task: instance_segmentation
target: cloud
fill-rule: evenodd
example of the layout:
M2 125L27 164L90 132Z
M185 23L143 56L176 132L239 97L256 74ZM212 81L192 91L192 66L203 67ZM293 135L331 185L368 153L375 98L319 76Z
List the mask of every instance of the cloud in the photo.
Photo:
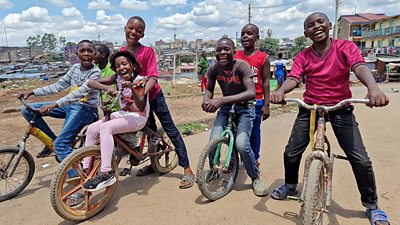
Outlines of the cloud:
M91 10L95 10L110 9L112 7L110 2L106 0L94 0L96 1L92 1L88 3L88 9Z
M122 0L120 4L120 7L125 9L142 10L146 10L150 8L150 6L146 1L130 0Z
M5 9L9 8L12 8L14 5L11 1L7 0L0 0L0 8L7 8Z
M106 15L105 11L101 10L98 10L96 14L96 20L98 25L104 25L116 27L123 27L125 24L127 20L127 19L120 14L111 15L111 16Z
M49 1L49 3L58 7L68 7L72 5L72 3L68 0L47 0L48 3Z
M64 8L62 11L62 15L66 17L75 17L75 18L77 17L81 18L83 17L81 12L76 8L75 7L71 7L69 8Z
M151 5L156 6L185 6L187 5L187 1L185 0L154 0L151 4Z

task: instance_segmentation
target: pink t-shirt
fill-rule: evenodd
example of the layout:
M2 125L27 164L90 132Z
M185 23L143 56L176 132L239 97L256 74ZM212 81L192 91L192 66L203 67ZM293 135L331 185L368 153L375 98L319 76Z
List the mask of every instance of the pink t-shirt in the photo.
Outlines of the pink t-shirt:
M138 75L145 76L149 79L150 78L152 78L158 80L158 73L156 57L154 50L150 47L145 46L139 43L140 46L135 55L136 58L141 65L141 69ZM160 84L159 86L158 81L153 88L149 92L149 99L150 101L154 100L161 89ZM120 47L120 51L127 50L126 46Z
M291 79L300 80L303 73L306 78L306 90L304 94L304 101L309 104L333 105L344 99L351 98L352 96L349 86L349 82L350 70L361 64L366 64L357 46L352 42L345 40L332 40L331 46L326 55L322 56L315 52L311 46L302 51L295 57L293 66L288 78Z
M248 63L253 72L254 78L253 76L254 83L255 81L256 95L256 99L259 100L264 98L263 93L263 88L262 69L266 60L268 56L269 55L258 50L254 55L250 56L245 55L243 50L237 50L234 57L236 59L240 59Z

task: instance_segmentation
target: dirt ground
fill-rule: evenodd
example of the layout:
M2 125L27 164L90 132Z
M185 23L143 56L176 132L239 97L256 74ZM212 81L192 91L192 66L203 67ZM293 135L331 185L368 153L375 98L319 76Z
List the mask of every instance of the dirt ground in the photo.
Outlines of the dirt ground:
M117 191L104 211L82 224L283 224L302 224L299 217L300 205L297 201L274 201L269 196L261 198L254 196L249 180L242 167L233 191L227 196L215 202L208 202L201 194L196 186L187 190L177 189L182 172L180 167L170 173L162 176L154 175L143 177L129 176L120 178ZM400 206L399 202L400 180L394 171L400 171L400 156L398 152L399 141L398 134L400 115L400 93L392 91L400 89L400 83L380 85L392 102L386 108L372 109L362 106L357 106L355 111L365 143L373 162L377 183L380 206L387 212L392 224L400 224ZM71 224L58 216L53 210L50 203L49 188L52 176L57 167L56 161L50 158L36 160L36 169L34 177L28 187L14 199L0 203L0 224ZM270 191L283 182L283 168L282 151L287 141L296 113L290 108L283 111L280 107L273 110L272 117L262 124L261 168L262 177ZM348 162L337 160L335 164L333 187L333 204L323 224L369 224L364 214L354 177ZM17 90L0 91L0 146L15 146L20 138L27 124L18 112L1 114L5 108L14 108L21 103L13 96ZM200 108L201 95L180 98L168 97L167 101L175 122L179 124L213 118L215 115L202 112ZM184 137L193 170L195 170L200 152L209 138L209 130L201 133ZM39 142L31 138L28 142L28 149L33 156L43 147ZM354 97L365 97L366 89L361 86L352 87ZM328 134L335 153L342 153L329 127ZM60 120L49 119L49 124L57 132L61 126ZM293 96L297 97L301 95L302 89L296 89ZM33 101L45 101L46 97L32 98ZM134 169L134 173L142 166L139 166Z

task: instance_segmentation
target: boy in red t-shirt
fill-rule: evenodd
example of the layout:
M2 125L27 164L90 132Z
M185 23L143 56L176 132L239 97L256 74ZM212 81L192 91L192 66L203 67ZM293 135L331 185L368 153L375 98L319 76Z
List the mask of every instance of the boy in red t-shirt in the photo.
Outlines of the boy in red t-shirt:
M304 101L309 104L333 105L352 96L349 85L350 68L357 77L368 89L368 93L366 97L370 100L369 107L385 107L389 102L388 97L380 90L358 49L354 43L346 40L332 40L329 36L331 24L327 16L323 13L316 12L308 16L304 22L304 35L312 40L313 44L298 54L295 59L292 70L287 79L277 91L272 93L270 99L271 103L282 103L285 94L294 89L300 81L302 73L306 75L306 89L304 95ZM372 224L389 224L386 214L378 208L377 201L378 200L374 174L371 162L364 146L358 126L353 113L353 106L350 105L328 113L328 117L338 141L345 153L352 167L361 196L362 205L367 208L366 212ZM296 188L298 181L298 174L301 157L309 142L309 131L310 111L300 107L290 138L284 153L285 183L272 192L272 198L280 200L285 199L289 195L297 194Z
M270 87L270 62L267 54L255 49L255 44L259 37L259 28L253 24L246 24L241 31L241 43L244 49L236 51L234 58L236 59L240 59L248 63L253 72L254 77L253 78L255 84L256 94L256 99L257 103L255 109L256 116L254 121L250 139L250 144L258 166L259 165L261 138L261 132L260 127L262 121L267 119L270 115L269 103Z

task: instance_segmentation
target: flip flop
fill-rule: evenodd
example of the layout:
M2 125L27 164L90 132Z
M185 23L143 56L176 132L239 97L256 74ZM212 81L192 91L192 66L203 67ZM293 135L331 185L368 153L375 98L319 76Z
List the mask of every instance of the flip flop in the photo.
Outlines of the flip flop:
M155 173L155 172L152 166L151 165L147 165L137 171L136 176L145 176L149 175L153 173Z
M283 200L287 198L288 196L292 196L297 194L298 193L297 190L293 190L288 188L284 183L277 188L272 191L271 196L274 199L279 200Z
M193 186L193 185L195 181L195 175L184 175L181 180L181 183L179 187L181 189L187 189ZM183 184L186 183L186 185Z
M366 214L369 219L371 223L371 225L378 225L377 222L381 222L378 224L382 224L382 222L386 222L389 225L390 225L390 223L387 216L385 212L379 209L370 210L372 209L367 209L366 212Z

